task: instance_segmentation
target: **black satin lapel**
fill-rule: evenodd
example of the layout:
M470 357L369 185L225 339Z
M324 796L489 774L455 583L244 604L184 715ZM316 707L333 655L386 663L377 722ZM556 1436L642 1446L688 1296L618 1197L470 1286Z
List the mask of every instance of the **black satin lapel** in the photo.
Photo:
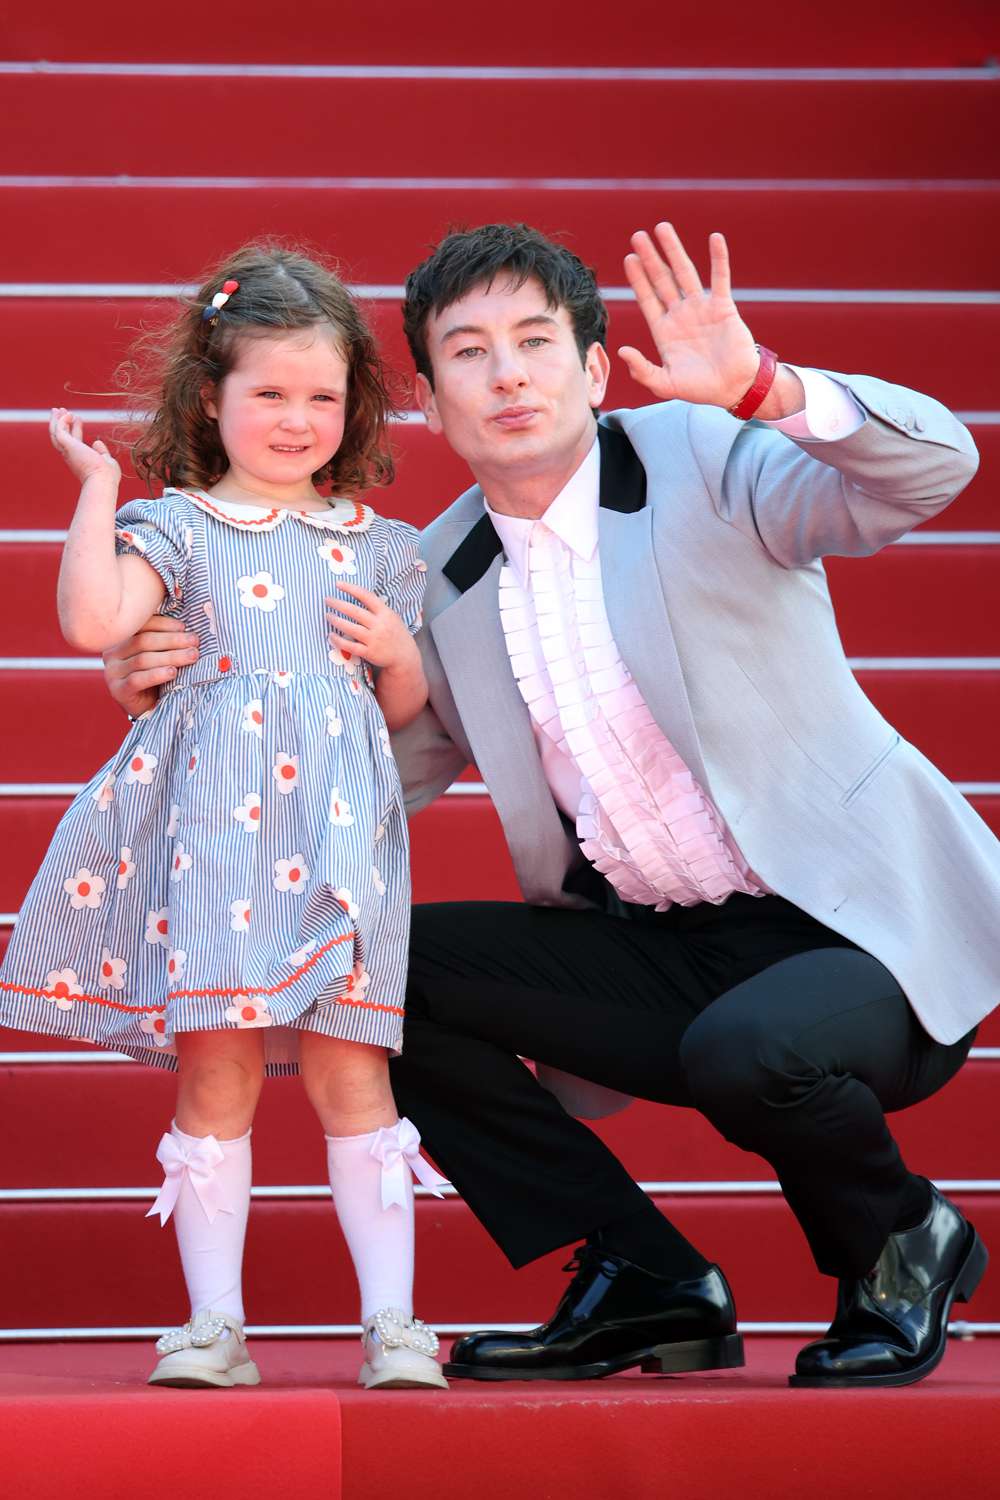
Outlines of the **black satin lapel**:
M646 503L646 473L635 450L627 437L615 429L599 424L598 435L600 450L600 507L627 513L643 510Z
M442 572L463 594L484 576L501 550L500 539L488 515L483 514L442 568Z

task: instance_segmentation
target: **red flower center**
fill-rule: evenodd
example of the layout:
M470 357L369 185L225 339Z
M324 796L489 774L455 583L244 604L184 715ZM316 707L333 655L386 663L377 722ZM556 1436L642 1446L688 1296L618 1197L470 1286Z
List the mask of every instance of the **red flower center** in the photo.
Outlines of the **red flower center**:
M160 918L156 924L156 928L157 932L163 935L166 935L168 930L168 923L166 919Z
M111 976L113 972L113 967L111 963L107 961L105 961L102 966L102 974L106 977Z
M91 886L89 882L84 881L79 883L78 888L78 893L85 898L91 891Z
M131 763L131 769L137 772L141 770L143 766L143 759L140 757L134 757Z
M281 775L284 779L293 780L297 772L293 765L286 764L281 767Z
M267 596L268 592L267 586L261 583L257 583L253 587L252 591L255 597L264 598Z

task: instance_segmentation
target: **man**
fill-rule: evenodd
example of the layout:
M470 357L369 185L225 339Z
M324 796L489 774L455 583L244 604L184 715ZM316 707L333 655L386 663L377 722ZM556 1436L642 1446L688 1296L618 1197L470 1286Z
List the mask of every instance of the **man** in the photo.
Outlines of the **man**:
M862 1386L912 1383L941 1360L949 1308L975 1291L988 1257L972 1225L898 1154L883 1115L930 1095L957 1071L1000 988L993 933L1000 899L1000 847L961 795L884 721L854 683L838 638L820 557L870 554L944 507L976 471L970 436L936 401L876 380L797 369L759 349L731 299L726 241L713 234L708 293L671 225L635 237L625 268L662 362L620 349L632 375L661 403L596 419L609 375L605 311L589 271L569 252L523 226L489 226L448 237L409 278L404 313L425 418L468 462L477 482L425 532L428 587L422 644L431 706L395 743L410 807L425 806L470 760L478 766L501 817L526 904L468 903L415 909L405 1049L393 1075L398 1105L515 1266L580 1238L574 1277L550 1321L528 1334L476 1333L457 1343L448 1373L482 1379L583 1378L636 1366L674 1372L742 1364L732 1299L722 1273L661 1216L603 1144L570 1113L604 1113L630 1095L698 1108L728 1139L770 1161L822 1272L839 1280L836 1318L826 1337L799 1353L793 1384ZM132 711L149 703L135 691L163 679L146 647L183 644L166 633L136 638L108 662L112 691Z

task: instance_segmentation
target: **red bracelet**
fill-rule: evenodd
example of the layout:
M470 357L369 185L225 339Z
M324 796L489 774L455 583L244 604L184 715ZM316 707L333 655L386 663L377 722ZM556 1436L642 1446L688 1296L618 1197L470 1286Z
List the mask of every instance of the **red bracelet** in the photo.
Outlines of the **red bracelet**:
M757 373L753 382L740 401L728 409L733 416L744 421L752 417L762 404L770 391L776 376L778 363L776 354L765 346L755 345L760 357L760 361Z

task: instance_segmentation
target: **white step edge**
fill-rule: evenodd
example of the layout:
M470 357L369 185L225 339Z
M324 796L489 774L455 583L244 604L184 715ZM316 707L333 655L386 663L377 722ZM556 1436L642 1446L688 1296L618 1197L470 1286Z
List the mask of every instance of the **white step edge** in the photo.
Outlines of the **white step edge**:
M558 191L675 193L687 191L767 193L812 191L828 193L842 191L880 193L997 191L997 178L926 178L907 176L888 178L711 177L531 176L358 175L354 176L312 174L299 177L280 175L145 175L94 173L35 173L31 174L0 174L0 190L107 188L126 191L132 188L163 190L243 190L420 192L501 191Z
M40 783L15 782L0 784L0 798L69 797L78 795L83 789L84 783L66 782ZM449 797L483 797L489 795L485 783L478 781L461 781L450 785L442 795ZM955 782L951 784L965 796L987 796L1000 794L1000 781L966 782ZM0 926L4 925L8 915L0 912Z
M855 671L992 671L1000 670L1000 656L907 657L850 657L847 664ZM0 656L0 671L97 671L102 669L101 657L68 656Z
M163 1325L141 1326L45 1328L0 1328L0 1343L37 1342L136 1341L158 1338L165 1330ZM359 1339L362 1326L350 1324L303 1325L247 1324L245 1331L248 1337L259 1339ZM739 1321L737 1325L739 1332L749 1335L804 1336L824 1333L829 1325L825 1322L799 1321ZM525 1332L537 1325L496 1320L487 1316L480 1320L451 1323L433 1321L434 1330L444 1337L458 1336L486 1328L507 1332ZM966 1340L981 1336L990 1337L1000 1334L1000 1322L976 1322L958 1320L948 1323L950 1337Z
M890 547L911 546L938 546L945 547L968 546L1000 546L1000 531L984 530L942 530L910 533L889 544ZM68 529L9 528L0 528L0 544L64 544L68 534Z
M89 408L78 404L76 410L82 419L103 425L120 423L131 424L141 421L142 417L124 408ZM0 408L0 425L47 425L51 417L51 408ZM953 413L964 425L972 427L1000 425L1000 410L958 410ZM406 410L390 420L396 425L426 426L426 419L420 411Z
M549 82L710 82L823 83L868 82L890 83L927 82L978 83L997 79L998 66L991 62L971 64L967 67L932 66L842 66L836 67L778 66L583 66L456 64L451 65L246 63L201 62L0 60L0 75L44 77L94 76L103 78L134 77L154 78L400 81Z
M876 305L957 305L986 306L1000 304L1000 290L982 289L826 288L736 287L731 294L737 303ZM55 299L78 300L107 299L129 300L133 299L154 300L194 296L198 285L157 282L0 282L0 299ZM362 300L400 302L405 294L404 285L389 283L355 283L348 286L352 294ZM606 303L627 303L635 299L630 286L610 285L599 289Z
M138 1067L145 1066L134 1058L113 1052L96 1049L92 1050L42 1051L0 1051L0 1067L22 1065L40 1066L56 1065L129 1064ZM1000 1061L1000 1047L972 1047L968 1056L968 1061ZM4 925L10 914L0 914L0 926Z
M159 1189L152 1187L98 1187L58 1188L0 1188L0 1203L70 1203L146 1202L155 1199ZM773 1180L732 1180L704 1181L677 1181L645 1181L638 1184L649 1196L705 1196L716 1195L729 1197L780 1195L780 1184ZM329 1184L254 1186L251 1190L252 1199L262 1201L312 1201L329 1199ZM1000 1193L1000 1179L959 1179L936 1179L936 1185L945 1193L988 1195ZM434 1197L430 1189L415 1184L414 1191L417 1198ZM448 1185L440 1190L445 1197L456 1198L460 1196L454 1187Z

